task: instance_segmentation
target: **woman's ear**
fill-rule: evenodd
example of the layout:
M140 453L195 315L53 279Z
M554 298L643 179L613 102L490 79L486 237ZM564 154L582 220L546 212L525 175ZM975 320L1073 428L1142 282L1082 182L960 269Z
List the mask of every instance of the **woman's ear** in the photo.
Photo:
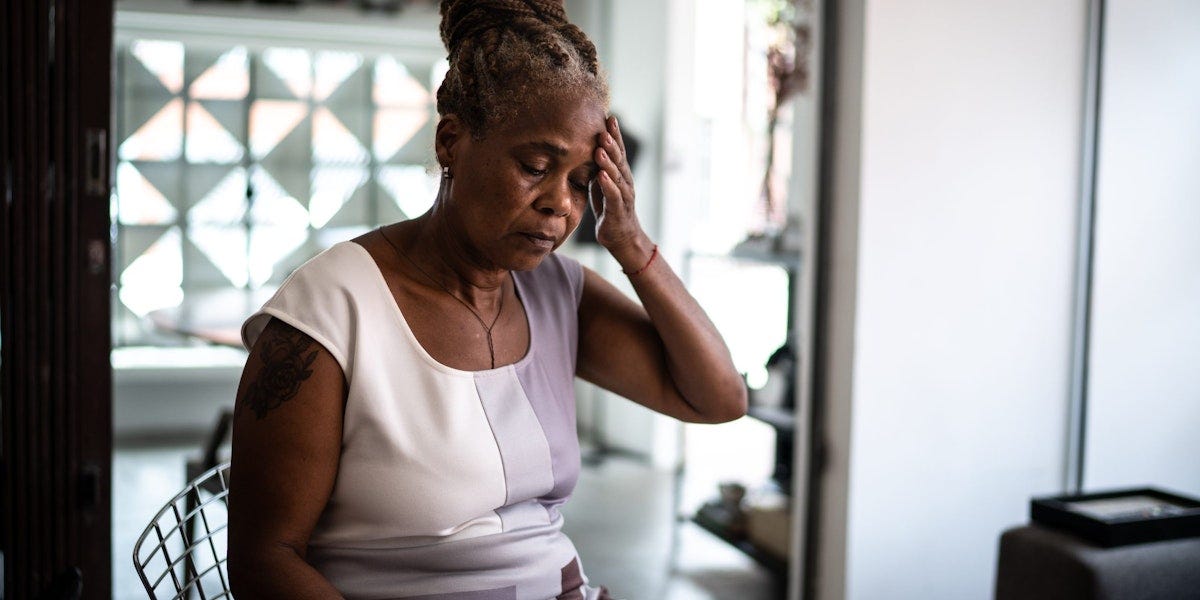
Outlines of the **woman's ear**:
M450 113L441 117L436 127L435 136L435 151L439 164L444 167L452 165L456 152L464 141L470 137L465 125L457 115Z

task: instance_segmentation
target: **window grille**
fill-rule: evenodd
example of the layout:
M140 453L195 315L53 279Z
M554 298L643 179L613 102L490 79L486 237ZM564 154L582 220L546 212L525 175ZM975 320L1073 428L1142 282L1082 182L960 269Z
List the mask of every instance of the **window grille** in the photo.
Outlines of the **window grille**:
M114 345L177 344L182 339L155 331L143 317L156 310L179 306L189 294L234 289L254 293L277 286L294 268L332 244L380 225L422 214L432 202L438 185L433 163L434 93L444 70L439 61L297 47L218 47L161 39L130 39L118 46L114 104L118 139L115 185L111 205L114 227Z

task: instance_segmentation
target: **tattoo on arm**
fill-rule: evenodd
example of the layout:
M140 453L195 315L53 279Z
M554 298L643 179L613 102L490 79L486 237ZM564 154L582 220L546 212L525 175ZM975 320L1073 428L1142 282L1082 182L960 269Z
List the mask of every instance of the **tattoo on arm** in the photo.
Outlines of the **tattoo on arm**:
M272 335L263 340L259 354L264 366L247 388L244 404L253 410L258 419L263 419L270 410L278 407L298 393L301 383L312 375L311 366L319 352L315 349L308 351L314 342L309 336L292 327L279 323Z

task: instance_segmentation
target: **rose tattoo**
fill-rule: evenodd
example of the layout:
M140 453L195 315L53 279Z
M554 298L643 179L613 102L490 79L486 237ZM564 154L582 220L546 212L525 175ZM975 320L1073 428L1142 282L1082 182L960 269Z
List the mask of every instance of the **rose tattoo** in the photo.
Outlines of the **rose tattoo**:
M259 355L265 365L247 391L245 402L254 412L258 419L263 419L270 410L276 408L296 395L302 382L310 377L312 373L311 366L319 353L315 350L305 355L313 343L309 337L293 329L264 341Z

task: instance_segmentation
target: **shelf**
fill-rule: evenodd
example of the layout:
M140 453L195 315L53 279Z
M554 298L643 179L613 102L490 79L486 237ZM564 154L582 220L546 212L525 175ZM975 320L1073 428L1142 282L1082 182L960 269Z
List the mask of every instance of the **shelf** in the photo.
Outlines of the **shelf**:
M787 408L758 406L750 406L747 411L747 415L757 420L764 422L782 432L791 433L795 432L795 414L793 410Z
M702 512L698 512L690 519L693 523L742 552L768 570L774 575L785 579L788 574L788 566L786 562L773 555L762 550L744 538L733 534L720 523L708 517Z
M736 259L775 265L789 269L799 269L801 260L799 252L791 253L778 252L764 248L744 247L734 247L729 256Z
M780 253L758 249L736 248L726 254L700 251L689 251L688 255L694 258L748 262L780 267L792 274L801 267L801 259L799 255Z

